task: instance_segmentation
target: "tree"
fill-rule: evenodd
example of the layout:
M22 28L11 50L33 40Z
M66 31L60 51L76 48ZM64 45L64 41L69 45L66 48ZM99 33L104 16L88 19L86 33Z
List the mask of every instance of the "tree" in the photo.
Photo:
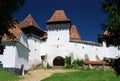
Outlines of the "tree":
M107 34L99 34L98 37L98 42L102 42L104 39L106 42L108 47L109 46L111 45L118 46L119 49L120 45L120 0L103 0L101 3L101 9L107 14L106 21L107 21L106 24L102 24L102 27L104 31L107 31Z
M119 57L115 59L113 64L112 67L114 70L117 76L120 75L120 57Z
M99 34L98 38L98 42L103 42L101 41L105 40L107 44L107 46L113 45L114 46L118 46L118 49L120 49L120 0L103 0L101 3L101 7L103 11L107 14L106 21L107 21L106 24L102 24L103 30L107 32L104 34ZM120 57L118 58L116 58L113 63L112 66L112 67L117 75L120 75Z
M0 40L1 42L2 35L5 33L9 33L8 30L10 27L14 26L14 25L16 22L16 20L13 15L16 13L14 12L17 12L20 8L21 7L24 5L25 1L26 0L0 0Z

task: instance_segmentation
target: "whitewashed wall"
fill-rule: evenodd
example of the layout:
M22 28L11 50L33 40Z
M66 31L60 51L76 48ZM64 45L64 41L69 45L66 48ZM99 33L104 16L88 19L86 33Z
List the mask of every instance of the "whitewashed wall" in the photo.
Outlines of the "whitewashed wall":
M17 50L15 54L16 54L15 59L15 67L21 69L21 66L24 65L24 70L28 70L28 66L29 56L29 49L24 46L20 43L16 43L16 50Z
M120 54L120 50L119 52L116 48L111 47L107 48L105 42L103 42L103 45L92 44L88 43L84 43L80 42L81 43L72 42L68 42L70 41L69 34L69 29L65 29L60 30L48 30L48 39L46 41L42 42L38 39L34 37L30 37L28 40L30 52L29 55L30 55L29 58L29 68L33 67L33 65L37 65L37 64L41 63L42 59L41 61L41 56L46 56L45 59L44 64L42 65L46 66L48 62L50 66L53 66L53 60L57 57L59 56L65 58L65 56L71 56L72 53L73 59L74 60L78 58L81 59L85 59L85 54L87 54L89 58L89 60L94 61L99 60L96 58L96 54L98 56L100 60L103 60L104 57L114 57L119 54Z
M96 55L98 56L100 60L103 60L104 56L106 56L106 49L104 49L104 47L99 45L95 45L89 44L79 43L71 42L70 44L70 48L71 48L74 59L78 59L76 58L83 59L84 61L85 57L85 54L87 54L89 58L89 60L96 61L97 60Z
M41 41L38 39L34 37L30 37L28 38L29 50L30 48L29 57L29 62L28 66L29 64L28 68L30 68L36 65L41 63L41 54L40 56L41 52L40 48L41 44Z
M107 57L110 58L116 58L116 56L120 56L120 50L118 50L118 47L111 46L107 48L107 54L108 52Z
M53 61L57 56L61 56L61 57L65 58L65 56L70 56L69 43L69 29L64 29L66 30L58 30L60 31L55 30L51 31L49 29L48 33L48 37L47 41L41 44L41 55L46 55L47 57L46 62L48 62L50 66L53 66Z
M4 50L4 54L0 56L2 56L1 60L3 64L3 68L15 68L15 58L16 48L14 44L12 44L6 43L5 49Z
M24 45L24 46L28 48L28 43L27 38L24 33L21 33L18 41Z
M3 68L10 69L21 69L21 65L24 65L24 70L28 71L26 70L28 70L28 65L29 51L28 45L27 38L23 33L21 33L20 38L19 37L18 41L3 41L2 43L5 47L3 54L4 55L0 55L0 61L2 61L3 67Z
M70 42L69 41L69 29L64 29L66 30L57 30L59 31L55 30L49 30L48 33L48 37L47 42L51 44L52 45L62 44Z
M29 49L27 48L19 42L7 42L9 43L4 43L5 47L3 55L0 55L0 61L2 61L3 67L4 68L16 68L21 69L21 65L23 64L24 66L24 70L28 70L28 60L29 56L28 52L29 54Z
M99 45L89 44L83 43L69 42L70 38L69 40L69 30L58 30L60 31L54 30L49 30L48 33L48 37L47 41L41 44L41 55L45 55L46 57L46 64L44 64L45 66L48 62L50 66L53 66L53 61L57 56L61 56L61 57L65 58L65 56L71 56L72 53L72 59L74 60L78 58L81 59L85 59L85 54L87 54L89 58L89 60L95 61L99 59L96 58L96 54L98 56L100 60L104 60L102 59L107 56L107 51L108 53L106 46L104 42L103 45Z
M45 48L46 50L47 51L41 53L45 53L46 57L47 55L47 60L46 61L50 64L48 65L53 66L53 60L57 57L59 56L65 58L65 56L70 56L70 51L67 43L66 45L65 44L61 45L57 47L58 46L48 45L46 49L45 44L44 46L44 50Z
M71 56L71 53L73 57L72 58L73 60L78 59L76 58L83 59L84 61L85 57L85 54L87 54L89 58L89 60L94 61L99 60L96 58L96 54L98 56L100 60L104 60L103 59L106 55L106 47L94 45L88 44L78 43L72 42L68 42L67 44L67 42L63 44L58 45L58 47L54 44L55 43L51 44L47 42L43 44L42 43L42 47L41 45L42 49L40 49L45 51L41 51L41 53L47 55L47 59L46 62L48 62L50 66L53 66L53 61L57 56L61 56L61 57L65 58L65 56Z

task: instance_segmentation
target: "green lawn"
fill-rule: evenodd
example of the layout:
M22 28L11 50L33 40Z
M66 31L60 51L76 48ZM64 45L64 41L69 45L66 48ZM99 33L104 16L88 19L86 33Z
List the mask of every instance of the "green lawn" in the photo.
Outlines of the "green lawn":
M61 73L56 73L52 75L52 76L47 78L41 81L120 81L120 77L117 77L114 73L114 72L109 70L105 71L99 70L81 70L83 71L75 72Z
M19 76L16 75L6 71L2 69L0 69L0 81L18 81L20 79Z

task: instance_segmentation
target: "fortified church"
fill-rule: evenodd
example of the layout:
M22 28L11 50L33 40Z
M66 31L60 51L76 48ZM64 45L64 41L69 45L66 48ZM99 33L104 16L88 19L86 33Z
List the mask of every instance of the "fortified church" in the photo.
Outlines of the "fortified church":
M22 74L27 73L28 69L29 69L39 64L41 64L45 67L46 67L48 63L51 66L64 66L65 64L65 60L63 59L67 56L69 56L72 58L72 62L73 61L77 59L87 60L94 61L99 61L103 60L104 57L109 58L115 58L115 57L120 55L120 49L119 51L117 47L109 46L111 47L106 47L106 42L105 44L104 40L102 44L94 42L83 40L82 39L78 31L76 26L71 24L71 20L68 18L67 17L64 11L65 10L56 10L53 14L50 19L46 21L47 30L45 31L40 28L34 20L31 15L28 15L23 21L18 24L15 25L15 27L10 28L9 31L12 35L11 37L7 37L9 36L6 34L3 35L2 40L0 47L1 48L0 53L0 68L3 68L13 72L17 74ZM104 34L108 35L107 34L109 33L106 30Z

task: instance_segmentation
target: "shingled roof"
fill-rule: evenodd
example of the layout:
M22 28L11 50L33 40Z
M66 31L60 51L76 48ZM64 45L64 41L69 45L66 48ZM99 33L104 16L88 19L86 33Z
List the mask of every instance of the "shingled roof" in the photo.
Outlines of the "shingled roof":
M57 22L70 21L70 19L68 19L64 11L65 10L56 10L52 16L47 22L48 23L53 22Z
M19 39L20 35L22 32L20 28L16 27L12 27L8 30L10 34L9 35L5 34L2 36L2 41L17 41Z
M30 26L37 27L35 28L41 29L39 27L32 17L30 13L24 20L17 25L19 28L25 28Z
M72 25L70 29L70 39L81 39L81 38L75 25Z

